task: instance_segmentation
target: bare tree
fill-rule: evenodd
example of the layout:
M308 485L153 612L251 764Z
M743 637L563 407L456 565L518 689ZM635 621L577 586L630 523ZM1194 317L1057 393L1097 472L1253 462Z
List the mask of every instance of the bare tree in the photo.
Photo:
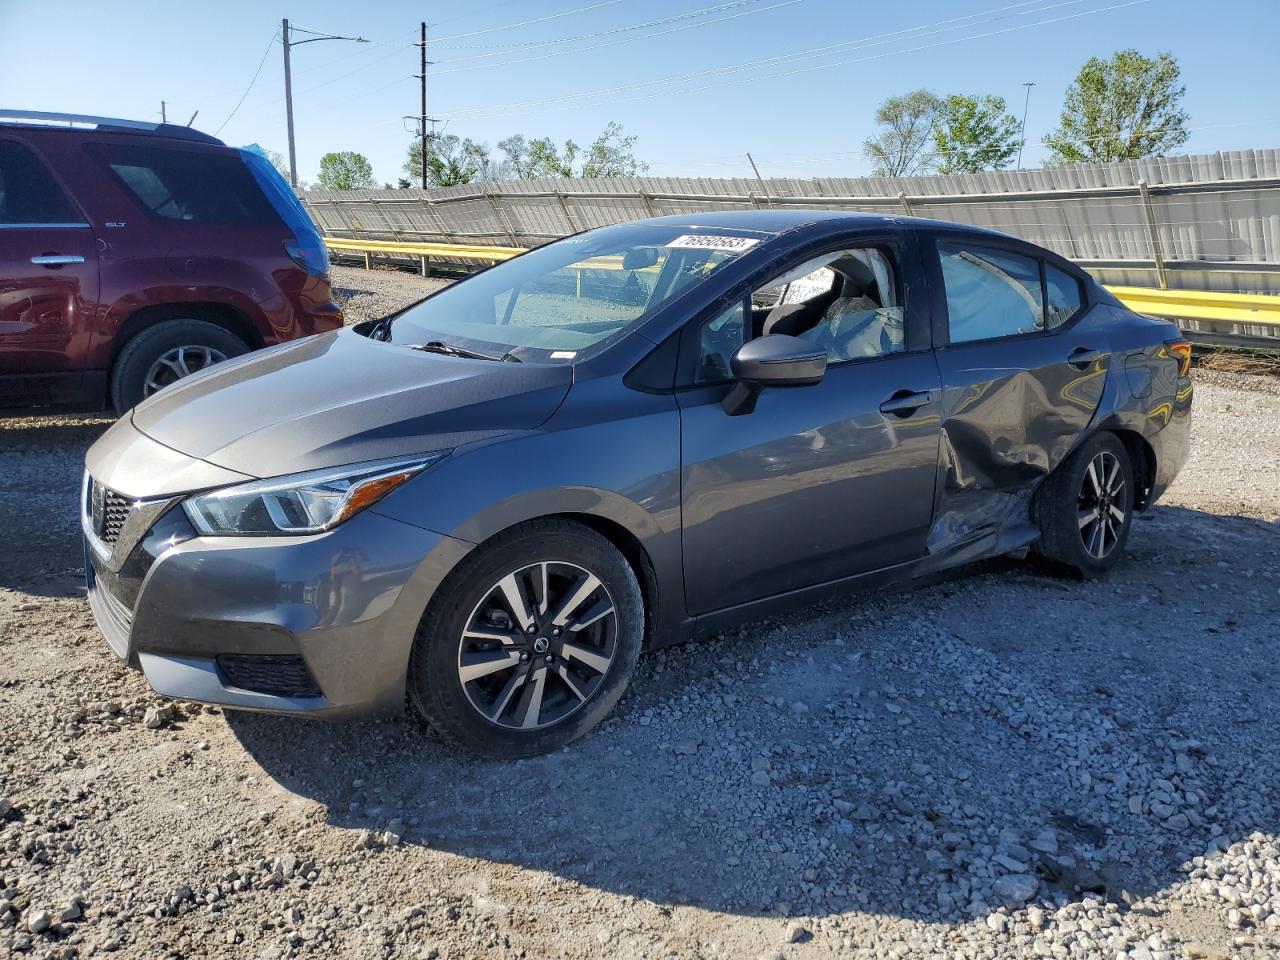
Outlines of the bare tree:
M939 98L926 90L918 90L906 95L888 98L877 110L875 120L883 129L878 135L865 141L864 154L873 161L876 175L894 177L914 175L928 171L935 162L932 138L935 114L940 106Z

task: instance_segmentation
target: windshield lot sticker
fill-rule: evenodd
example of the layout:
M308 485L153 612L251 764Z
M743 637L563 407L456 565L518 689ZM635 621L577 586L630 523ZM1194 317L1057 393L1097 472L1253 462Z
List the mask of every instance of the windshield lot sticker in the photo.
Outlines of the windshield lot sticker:
M553 351L550 355L550 359L573 359L576 355L576 351L565 351L562 350L558 351Z
M666 245L670 248L682 248L724 250L742 253L759 243L759 240L754 238L714 235L686 235L677 238Z

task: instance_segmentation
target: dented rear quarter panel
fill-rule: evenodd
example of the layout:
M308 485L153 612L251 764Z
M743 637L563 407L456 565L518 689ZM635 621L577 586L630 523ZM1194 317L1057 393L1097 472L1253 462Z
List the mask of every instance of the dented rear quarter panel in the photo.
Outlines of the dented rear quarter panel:
M1176 325L1132 313L1089 277L1085 284L1088 305L1068 324L1056 330L1014 337L948 344L946 298L932 236L922 242L924 269L931 287L932 327L943 390L941 438L934 515L923 572L1027 546L1039 536L1031 518L1031 504L1040 485L1087 437L1100 430L1125 431L1143 437L1155 459L1155 472L1141 485L1151 487L1139 504L1145 506L1161 494L1187 457L1192 383L1177 376L1178 361L1167 352L1167 342L1180 336ZM1080 270L1045 250L1011 239L973 236L973 242L1043 259L1078 277ZM1075 349L1098 351L1097 360L1082 366L1067 362Z

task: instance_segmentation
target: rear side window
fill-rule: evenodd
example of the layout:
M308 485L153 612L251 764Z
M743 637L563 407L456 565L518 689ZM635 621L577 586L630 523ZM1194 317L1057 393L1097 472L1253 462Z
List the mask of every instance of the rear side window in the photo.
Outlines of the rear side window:
M83 219L75 210L63 191L30 149L16 141L0 139L0 224L17 225L82 223Z
M940 242L938 246L946 295L950 341L956 343L1019 335L1044 330L1043 297L1040 279L1040 265L1037 259L981 247Z
M204 224L272 224L280 221L242 160L236 156L142 146L123 146L91 143L85 147L96 160L106 166L151 215L163 220Z
M1044 269L1047 308L1046 325L1047 329L1054 329L1070 321L1081 309L1083 302L1080 283L1077 278L1046 263Z

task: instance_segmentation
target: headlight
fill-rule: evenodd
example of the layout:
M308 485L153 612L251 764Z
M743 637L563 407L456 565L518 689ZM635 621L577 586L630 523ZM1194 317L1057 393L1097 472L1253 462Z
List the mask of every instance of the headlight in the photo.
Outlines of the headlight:
M206 535L301 535L318 533L332 528L374 503L446 455L448 450L410 458L369 462L240 484L191 497L182 504L186 514L199 532Z

